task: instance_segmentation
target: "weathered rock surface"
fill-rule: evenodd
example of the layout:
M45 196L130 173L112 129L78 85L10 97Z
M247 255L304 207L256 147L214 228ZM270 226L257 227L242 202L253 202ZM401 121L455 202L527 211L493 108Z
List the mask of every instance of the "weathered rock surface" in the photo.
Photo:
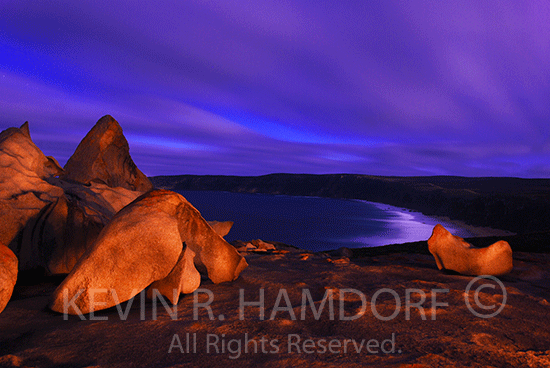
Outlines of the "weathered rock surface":
M259 252L276 251L277 249L274 244L269 242L265 242L260 239L256 239L248 242L244 242L239 240L232 242L232 245L240 252Z
M95 240L101 230L118 211L143 193L120 187L111 187L106 184L94 181L87 185L61 179L57 176L64 176L64 172L55 159L45 156L39 148L32 142L28 124L26 123L20 128L10 128L0 133L0 220L3 225L0 229L0 241L13 250L19 260L19 270L42 268L51 274L68 273L83 253ZM106 152L117 151L111 146L120 142L119 136L110 143L107 139L100 139ZM129 155L124 162L125 168L108 166L118 173L131 166ZM86 144L80 143L80 152L87 152Z
M61 176L61 178L85 184L89 184L94 181L99 181L110 187L121 187L135 191L145 192L153 188L151 182L136 166L129 153L129 145L123 134L122 129L116 120L108 114L100 119L80 143L74 153L64 167L65 172Z
M265 242L260 239L256 239L251 241L252 245L256 246L258 250L274 250L276 249L274 245L270 243Z
M4 245L0 243L0 313L3 311L10 299L17 279L18 269L18 261L15 255L9 248Z
M197 289L200 285L201 277L194 264L195 253L190 248L186 247L180 255L180 257L177 263L168 276L161 280L153 282L148 288L147 295L149 298L153 298L155 292L165 297L174 305L178 303L179 297L182 294L186 294L191 293Z
M38 215L44 206L56 198L63 195L63 190L47 183L45 179L60 173L59 168L54 165L32 142L28 133L28 126L26 122L21 128L9 128L0 133L0 224L0 241L13 249L12 244L30 219Z
M20 252L21 259L23 260L22 269L31 269L38 266L43 267L51 274L69 273L78 260L95 241L103 228L118 211L138 197L141 193L122 188L112 188L100 183L93 183L89 186L85 186L67 182L57 179L53 179L49 182L54 182L64 190L64 194L45 206L37 216L29 221L22 233Z
M509 273L513 268L512 250L509 244L505 241L499 241L485 248L475 248L460 237L453 235L439 224L434 227L432 235L428 241L429 251L434 257L438 268L454 271L466 275L492 275L497 276Z
M129 304L103 311L93 320L70 316L65 320L44 308L56 287L56 280L19 289L24 296L14 296L0 317L0 363L9 358L19 361L19 365L27 367L130 367L134 366L175 367L187 366L200 367L370 367L548 367L550 363L550 327L549 300L550 254L526 253L514 250L514 270L501 280L509 293L502 313L490 318L478 318L465 306L465 291L472 278L438 271L424 241L417 245L406 244L377 250L378 255L355 258L346 263L329 261L325 254L289 248L289 253L264 252L246 255L250 265L239 279L230 284L211 284L203 286L214 294L212 320L207 309L199 306L197 318L193 316L194 299L191 295L180 298L177 308L165 309L158 300L155 315L152 303L136 297L130 309ZM470 290L469 299L479 313L493 313L504 301L498 285L487 279L495 288L481 288L477 294L481 305L495 307L489 311L475 307L475 290ZM265 318L261 320L259 307L245 307L243 318L238 312L242 289L245 301L256 302L264 295ZM367 343L372 339L381 342L395 336L395 352L387 354ZM242 354L221 352L221 343L233 339L241 342ZM336 341L333 352L303 345L309 339L316 341ZM277 353L262 354L261 337L276 342L280 349ZM207 334L219 335L220 354L206 347ZM312 303L307 302L305 317L301 316L305 289L311 293ZM346 317L357 316L352 322L338 316L341 300ZM184 349L175 348L169 353L176 333ZM288 335L299 342L299 348L288 349ZM364 302L353 292L346 292L341 299L339 291L354 290L366 297ZM343 348L348 339L356 340L360 353L351 342L345 354ZM385 291L372 303L374 295L387 289L395 291L395 297ZM257 342L258 353L254 353L255 343L249 343L248 353L244 352L247 340ZM292 309L280 310L288 305L280 295L287 295ZM199 293L199 304L208 301L205 293ZM197 334L197 351L193 352L193 333ZM172 321L173 311L177 309L177 321ZM409 310L407 292L412 291ZM386 351L393 350L392 344L386 343ZM330 312L330 299L334 304L334 313ZM327 290L333 290L333 298L328 297ZM276 305L280 307L277 313L273 312ZM272 347L266 342L266 352ZM421 293L427 296L422 303ZM190 339L190 350L185 346ZM292 321L290 311L296 316ZM395 312L395 318L387 320Z
M176 216L178 220L179 233L183 242L195 253L194 262L199 270L203 270L214 283L218 283L235 280L243 269L247 266L245 259L229 244L217 233L210 226L202 217L199 212L182 196L174 192L163 190L156 190L143 195L141 200L150 205L159 206L156 203L160 202Z
M117 213L111 221L102 231L97 240L87 253L82 257L72 271L55 292L51 306L54 311L71 314L88 313L92 311L108 308L130 299L155 281L151 287L174 302L178 302L179 292L192 292L200 285L200 276L194 265L204 267L210 279L215 283L235 280L247 265L243 257L217 233L208 224L194 207L178 193L162 190L155 190L145 194ZM183 251L183 241L188 247ZM70 306L66 301L74 301ZM97 290L105 291L98 295Z
M121 211L103 230L89 252L84 254L71 272L55 292L51 308L59 313L79 314L108 308L130 299L155 281L166 278L177 263L183 247L178 231L178 222L172 215L153 207L129 206L126 211ZM74 300L74 307L66 300Z
M226 221L222 222L218 221L207 221L208 223L216 233L223 237L227 235L232 227L234 223L234 222L230 221Z

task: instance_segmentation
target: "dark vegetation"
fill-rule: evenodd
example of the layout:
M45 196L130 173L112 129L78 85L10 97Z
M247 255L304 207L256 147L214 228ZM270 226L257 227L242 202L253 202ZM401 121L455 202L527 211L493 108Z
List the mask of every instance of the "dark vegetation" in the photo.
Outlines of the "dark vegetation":
M308 174L272 174L270 175L249 177L229 176L196 176L192 175L160 176L150 178L155 186L173 190L210 190L236 192L294 195L368 200L411 209L433 216L444 216L476 226L485 226L519 233L550 232L550 179L528 179L493 177L477 178L446 176L418 177L387 177L347 174L312 175Z

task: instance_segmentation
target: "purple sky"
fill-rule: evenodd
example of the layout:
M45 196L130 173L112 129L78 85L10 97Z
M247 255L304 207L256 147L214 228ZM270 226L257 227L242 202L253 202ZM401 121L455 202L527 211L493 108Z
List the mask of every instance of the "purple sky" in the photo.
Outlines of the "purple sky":
M441 175L550 177L550 2L546 1L344 1L258 1L43 1L1 0L0 5L0 130L29 121L34 142L46 153L65 163L87 131L105 114L111 114L120 123L129 142L133 159L144 174L210 174L257 175L278 172L307 173L357 173L379 175Z

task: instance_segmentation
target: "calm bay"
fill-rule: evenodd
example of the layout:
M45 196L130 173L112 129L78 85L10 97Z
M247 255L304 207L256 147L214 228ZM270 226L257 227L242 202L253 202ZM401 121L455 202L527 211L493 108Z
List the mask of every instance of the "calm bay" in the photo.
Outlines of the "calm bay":
M322 251L336 249L343 247L353 248L378 246L426 240L430 237L433 227L441 221L404 209L382 204L357 200L261 194L239 193L216 191L178 191L199 210L206 220L234 221L233 227L225 239L229 241L238 240L248 241L254 239L283 242L300 248L315 251ZM468 231L448 223L441 223L454 234L466 238L471 235Z

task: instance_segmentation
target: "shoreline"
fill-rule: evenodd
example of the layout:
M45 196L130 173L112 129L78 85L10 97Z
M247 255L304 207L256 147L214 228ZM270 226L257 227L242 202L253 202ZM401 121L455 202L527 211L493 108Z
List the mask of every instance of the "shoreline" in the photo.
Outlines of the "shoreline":
M260 195L270 197L305 198L310 199L348 201L361 203L385 213L382 217L378 218L378 215L373 215L372 220L376 222L380 221L384 223L384 230L374 233L365 232L361 234L348 233L348 237L341 233L335 244L326 244L327 247L308 247L298 242L293 242L283 238L266 237L261 232L257 234L249 234L243 238L254 239L258 238L292 244L303 249L328 251L344 247L351 248L380 247L393 244L402 244L428 240L432 233L433 229L437 224L441 224L454 235L466 238L516 235L508 231L486 227L473 226L459 220L454 220L447 217L426 215L419 211L404 207L395 206L385 203L357 199L337 198L297 195L265 193L237 193L229 191L192 190L190 191L178 191L182 194L189 192L206 192L247 195ZM230 241L239 239L243 240L242 236L234 234ZM325 234L329 239L331 234ZM192 199L191 204L196 205ZM236 217L231 220L236 221Z
M249 193L279 194L328 198L355 199L383 203L427 213L441 221L447 217L463 221L454 223L463 229L469 229L474 236L482 236L507 234L512 232L518 234L545 231L550 231L550 225L545 219L550 218L550 179L530 179L510 178L438 176L397 177L374 176L354 174L270 174L259 176L187 175L155 176L150 178L154 185L173 190L221 190L230 192Z
M448 223L453 224L461 228L466 230L472 234L471 237L478 237L511 236L517 235L518 234L507 230L497 229L489 227L485 227L470 225L465 222L461 220L453 220L446 216L429 216L435 219L439 219L444 222Z
M494 237L503 237L517 235L517 234L507 230L497 229L489 227L484 227L466 224L464 221L452 219L446 216L434 216L426 215L419 211L403 207L394 206L389 204L362 200L357 200L363 202L368 203L382 210L395 213L399 216L407 215L413 217L404 220L404 221L421 224L432 228L439 223L452 233L463 238ZM424 239L415 239L402 242L398 242L392 241L398 239L391 239L385 244L375 246L395 245L428 240L429 236Z

